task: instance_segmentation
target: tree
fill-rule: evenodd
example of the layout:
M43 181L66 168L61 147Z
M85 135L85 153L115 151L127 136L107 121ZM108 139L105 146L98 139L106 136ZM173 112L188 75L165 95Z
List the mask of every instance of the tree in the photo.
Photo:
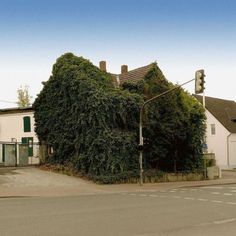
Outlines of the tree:
M32 96L29 95L29 86L25 86L27 85L23 86L19 86L21 87L17 90L17 95L18 99L17 103L19 107L28 107L32 104L31 103Z

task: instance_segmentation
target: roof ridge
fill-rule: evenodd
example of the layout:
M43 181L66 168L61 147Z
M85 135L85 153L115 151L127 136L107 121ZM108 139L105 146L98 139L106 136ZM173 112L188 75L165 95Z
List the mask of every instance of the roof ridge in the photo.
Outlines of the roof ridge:
M217 100L228 101L236 103L234 102L236 101L232 100L226 99L213 97L207 96L204 97L206 98L217 99ZM192 95L194 96L198 97L197 96L202 98L204 96L200 95L194 94Z

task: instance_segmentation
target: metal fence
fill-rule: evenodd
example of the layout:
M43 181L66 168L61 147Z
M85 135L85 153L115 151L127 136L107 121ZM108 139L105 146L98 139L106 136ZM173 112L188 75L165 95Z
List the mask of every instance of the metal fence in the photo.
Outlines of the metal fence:
M39 164L40 160L39 155L40 157L40 147L39 143L30 143L24 144L26 143L10 142L0 142L0 165L5 166L22 166L35 165Z

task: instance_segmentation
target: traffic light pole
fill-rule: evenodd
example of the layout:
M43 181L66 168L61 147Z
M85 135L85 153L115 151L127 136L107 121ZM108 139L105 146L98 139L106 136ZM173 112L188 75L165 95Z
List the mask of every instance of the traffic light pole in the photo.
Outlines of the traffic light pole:
M175 90L176 90L184 85L189 83L195 80L196 79L192 79L188 81L171 89L164 92L160 94L155 96L152 98L148 100L143 103L140 109L139 120L139 157L140 175L140 184L142 187L143 183L143 137L142 133L143 125L143 115L145 107L148 104L154 100L155 100Z

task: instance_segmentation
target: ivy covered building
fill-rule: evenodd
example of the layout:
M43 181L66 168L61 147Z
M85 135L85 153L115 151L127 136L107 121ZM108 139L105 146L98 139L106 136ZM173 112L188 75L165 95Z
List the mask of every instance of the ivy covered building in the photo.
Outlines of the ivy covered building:
M145 100L174 87L172 83L168 82L159 67L154 63L129 71L127 65L121 66L121 74L114 74L106 72L106 61L100 62L99 68L84 58L75 56L71 53L66 53L57 59L56 63L53 65L52 76L44 83L44 87L36 99L33 105L35 112L36 131L40 142L49 145L54 152L46 159L46 163L53 165L62 165L77 171L96 181L107 182L114 182L137 176L139 167L138 162L138 132L139 112L141 105ZM190 171L202 169L202 151L201 147L203 138L205 117L201 105L184 90L179 89L174 92L154 102L146 107L144 118L144 136L145 140L144 159L144 170L179 171Z

